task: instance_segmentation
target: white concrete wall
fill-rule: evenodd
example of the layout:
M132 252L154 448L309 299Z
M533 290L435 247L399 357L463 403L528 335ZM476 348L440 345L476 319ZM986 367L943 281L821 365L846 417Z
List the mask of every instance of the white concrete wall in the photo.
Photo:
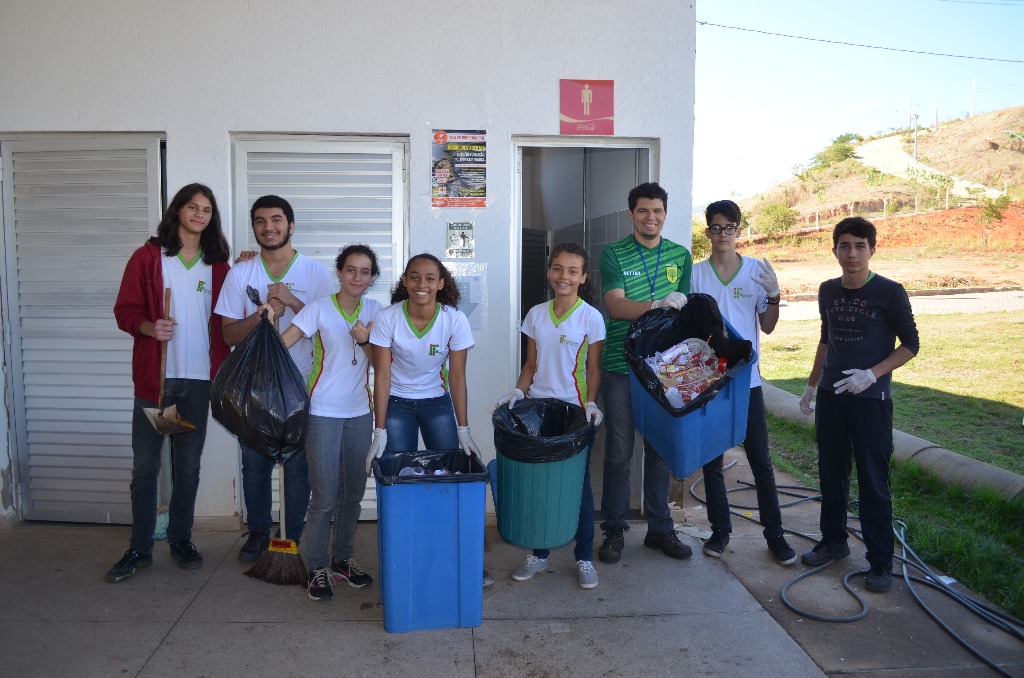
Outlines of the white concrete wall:
M246 215L231 214L230 137L237 132L409 135L411 143L410 174L411 251L443 252L444 225L447 220L473 220L477 226L477 261L488 265L488 320L469 359L470 418L478 443L490 450L489 407L514 377L483 369L487 361L503 366L516 338L508 334L513 175L512 135L558 135L558 78L614 79L617 136L660 138L660 159L656 174L678 207L691 204L695 22L693 2L583 0L495 2L432 0L273 2L269 0L166 1L142 0L5 0L0 6L0 132L160 131L166 134L169 191L194 180L213 187L229 226L247 228ZM487 130L489 208L477 210L438 210L430 207L429 157L432 128ZM235 443L215 424L209 437L197 513L204 516L231 515L237 506ZM664 232L675 241L690 243L690 222L680 210Z

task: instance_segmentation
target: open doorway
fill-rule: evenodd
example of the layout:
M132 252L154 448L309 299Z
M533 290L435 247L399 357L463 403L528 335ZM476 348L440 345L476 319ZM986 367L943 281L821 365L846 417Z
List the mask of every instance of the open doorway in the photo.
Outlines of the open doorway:
M519 332L519 325L530 308L551 298L546 276L547 257L552 247L563 242L577 242L587 250L589 258L589 280L598 297L595 304L602 313L606 312L600 293L600 256L604 245L627 236L633 231L627 208L627 194L639 183L657 179L657 141L641 139L582 139L578 138L536 139L523 138L516 141L518 247L514 246L518 265L511 278L520 284L513 288L514 330L520 337L511 366L513 383L525 358L525 339ZM596 506L600 506L603 478L603 426L595 439L591 453L591 474ZM642 503L642 454L635 454L631 474L631 504L638 511Z

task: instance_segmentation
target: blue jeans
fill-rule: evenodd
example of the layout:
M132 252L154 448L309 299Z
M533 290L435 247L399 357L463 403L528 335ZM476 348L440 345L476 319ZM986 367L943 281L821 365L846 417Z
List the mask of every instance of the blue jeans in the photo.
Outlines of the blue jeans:
M603 530L615 528L628 530L626 519L630 506L630 464L633 454L635 429L633 424L629 378L626 374L602 372L601 392L604 407L606 434L604 466L603 491L601 506L603 521L601 525ZM647 518L649 532L665 532L674 530L674 525L668 505L668 499L671 483L670 470L651 445L644 438L644 511Z
M893 449L892 423L893 409L892 400L841 395L819 388L816 397L815 424L821 494L820 527L823 538L834 543L844 543L848 537L846 530L850 487L851 463L855 459L858 477L860 525L867 552L866 558L870 564L891 565L894 551L891 494L889 484L889 464Z
M389 396L385 426L387 431L387 438L386 452L401 452L416 451L418 447L418 434L422 435L424 444L427 450L449 450L459 448L456 419L450 395L446 394L434 398L412 399Z
M373 422L371 412L358 417L344 418L310 415L305 449L312 493L304 536L300 551L309 570L328 567L332 561L342 561L352 556L354 551L354 539L360 511L360 502L366 489L365 457L370 444ZM333 541L330 556L328 550L332 518L333 522Z
M164 407L175 405L180 416L197 426L196 431L172 435L170 443L172 466L172 492L169 507L167 537L169 543L184 539L191 540L191 536L200 469L200 460L205 441L208 417L210 380L167 379L163 398ZM152 552L158 497L158 484L163 436L156 431L143 411L144 408L157 408L157 403L135 397L132 421L133 468L130 488L133 519L130 549L147 554Z
M247 525L250 532L258 531L269 536L272 519L272 473L275 461L242 444L242 476L247 516ZM285 503L285 537L299 543L310 499L310 488L305 450L300 450L285 463L280 471L284 473Z
M768 446L768 436L762 386L750 388L748 416L744 450L754 478L760 521L763 527L763 535L767 540L783 536L781 513L773 469ZM709 522L713 530L730 533L732 529L723 470L723 459L721 456L703 466L704 481Z
M593 545L595 529L594 523L595 519L594 502L590 476L590 448L588 447L586 454L586 458L578 526L575 536L574 556L576 560L592 561L593 555ZM547 559L550 553L549 549L534 549L533 554L540 559Z

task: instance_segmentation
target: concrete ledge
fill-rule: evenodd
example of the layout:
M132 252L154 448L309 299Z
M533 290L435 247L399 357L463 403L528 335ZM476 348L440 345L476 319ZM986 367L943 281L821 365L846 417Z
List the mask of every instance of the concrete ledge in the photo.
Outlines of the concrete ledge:
M993 292L1002 292L1019 291L1023 289L1020 285L1010 285L1008 286L978 287L948 288L936 288L916 290L906 290L909 297L921 296L933 296L988 293ZM787 301L793 302L802 301L816 301L818 297L817 292L805 293L788 295L784 295Z
M968 490L984 488L993 489L1006 499L1024 501L1024 476L991 465L953 452L926 440L895 430L893 430L894 456L901 462L912 460L947 483L961 486ZM807 426L814 426L814 415L804 415L799 408L799 398L762 380L766 410L776 416Z

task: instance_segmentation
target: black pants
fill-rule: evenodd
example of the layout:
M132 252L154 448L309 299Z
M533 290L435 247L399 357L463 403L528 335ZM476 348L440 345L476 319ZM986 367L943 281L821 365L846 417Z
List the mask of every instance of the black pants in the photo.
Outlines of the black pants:
M824 539L838 544L846 540L847 508L850 490L851 460L856 461L859 490L860 522L867 553L866 558L870 564L891 564L893 555L892 504L889 483L889 463L893 448L892 425L893 401L836 394L819 388L817 392L815 416L816 434L819 456L818 463L822 497L820 527Z
M769 452L766 418L762 386L750 388L748 417L744 449L754 478L760 522L763 526L763 534L766 540L783 536L782 520L774 473ZM718 457L703 466L704 481L709 522L714 531L730 533L732 529L723 471L723 457Z

